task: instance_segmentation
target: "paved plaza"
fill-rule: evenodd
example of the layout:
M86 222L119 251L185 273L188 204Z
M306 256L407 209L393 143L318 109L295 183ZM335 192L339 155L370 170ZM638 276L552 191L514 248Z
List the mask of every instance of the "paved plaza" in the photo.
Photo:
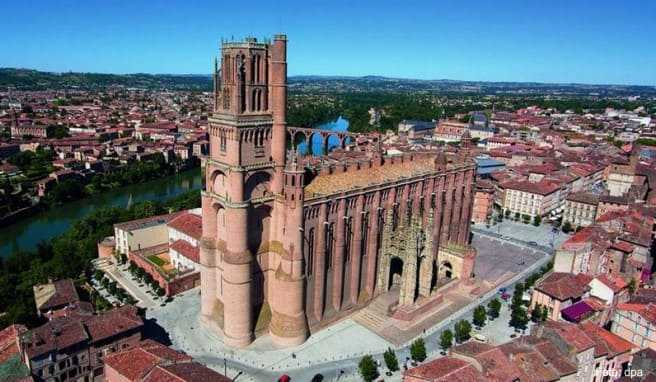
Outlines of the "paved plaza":
M484 224L475 224L471 226L474 233L486 233L492 235L497 235L507 240L522 244L535 243L534 246L542 247L545 249L554 249L559 247L570 235L566 234L559 230L553 230L551 225L546 223L536 227L531 224L525 224L521 222L516 222L510 219L504 219L501 223L497 223L488 227Z
M246 349L236 351L225 346L220 338L199 323L200 297L198 288L183 293L164 306L154 305L146 313L147 319L166 330L174 348L185 352L204 364L221 372L226 371L232 379L239 373L238 380L268 381L274 380L282 374L289 374L295 382L309 380L318 372L330 380L357 380L357 363L363 355L371 354L383 364L382 353L389 347L395 348L401 364L409 355L408 347L414 337L420 336L425 337L430 360L440 356L439 337L444 329L453 327L456 321L463 319L471 320L473 309L480 304L485 304L492 298L498 296L497 289L501 286L512 288L514 284L547 263L551 257L549 253L528 245L523 245L487 233L474 235L472 244L478 251L478 259L475 270L479 283L487 287L474 296L459 292L460 298L452 301L431 318L425 320L413 330L412 337L402 343L389 341L349 317L313 334L307 342L295 348L275 349L267 336L260 337ZM504 304L500 317L484 327L480 332L495 344L508 341L515 332L508 326L509 308ZM396 374L387 380L400 380L400 372Z

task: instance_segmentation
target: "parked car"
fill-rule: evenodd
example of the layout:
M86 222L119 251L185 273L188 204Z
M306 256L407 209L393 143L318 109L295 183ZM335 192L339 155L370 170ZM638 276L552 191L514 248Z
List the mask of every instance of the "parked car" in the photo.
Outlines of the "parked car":
M475 334L472 337L475 341L483 343L487 343L488 341L487 337L481 334L477 334L479 333Z

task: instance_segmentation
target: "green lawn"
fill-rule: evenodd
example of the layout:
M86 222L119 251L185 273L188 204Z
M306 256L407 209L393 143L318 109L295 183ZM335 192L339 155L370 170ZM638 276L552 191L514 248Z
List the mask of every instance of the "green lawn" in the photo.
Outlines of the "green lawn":
M166 263L166 261L161 259L162 258L157 257L157 255L151 255L149 256L148 257L149 262L150 261L159 267L161 267L165 265Z

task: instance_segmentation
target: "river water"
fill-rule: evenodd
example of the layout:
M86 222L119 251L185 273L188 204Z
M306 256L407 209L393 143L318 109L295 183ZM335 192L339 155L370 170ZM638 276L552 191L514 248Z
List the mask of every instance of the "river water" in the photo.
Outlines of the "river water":
M0 257L5 257L16 250L34 250L39 242L48 240L64 232L76 221L97 208L108 206L126 207L131 203L148 200L157 201L166 200L190 190L195 189L201 190L202 182L200 169L197 168L145 183L128 186L91 197L72 202L40 212L8 226L0 228ZM343 131L348 130L348 121L340 117L335 121L318 126L316 128ZM312 143L314 152L321 152L321 138L316 137ZM329 147L334 147L339 143L336 137L330 137L329 142Z

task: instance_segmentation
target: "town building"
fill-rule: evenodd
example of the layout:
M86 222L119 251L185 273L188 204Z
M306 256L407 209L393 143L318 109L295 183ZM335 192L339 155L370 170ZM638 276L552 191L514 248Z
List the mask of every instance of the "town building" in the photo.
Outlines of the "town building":
M596 220L597 206L599 202L598 197L591 193L579 192L577 193L570 193L565 200L565 203L563 209L563 221L569 222L574 227L586 227L592 225Z
M84 310L91 313L93 309L87 302L81 302L72 279L63 279L43 284L35 285L33 289L37 312L38 315L50 319L63 315L72 310Z
M435 121L402 120L398 125L398 133L400 137L405 137L409 139L419 139L427 136L431 137L435 129L436 125Z
M97 315L89 314L72 314L55 318L43 325L23 333L20 338L21 357L33 376L40 381L57 381L72 380L103 381L103 357L114 352L136 346L142 338L143 319L137 314L137 307L126 305Z
M608 331L593 324L576 324L548 321L534 327L530 335L522 336L497 346L472 340L452 347L446 357L438 358L403 372L403 380L415 382L486 381L561 381L594 382L609 380L615 376L621 376L632 360L632 344Z
M311 331L321 328L366 306L375 297L389 292L399 296L398 309L411 316L417 307L439 298L438 287L450 282L470 282L476 252L468 245L475 176L475 163L464 154L447 154L436 149L407 152L397 149L397 155L387 155L379 140L352 151L342 149L321 158L301 157L286 145L288 135L294 143L297 137L320 135L326 148L331 135L344 146L349 134L286 126L286 36L277 34L269 44L250 38L240 42L226 42L222 45L221 68L216 64L213 115L209 118L210 156L207 160L206 187L202 194L203 228L200 253L201 271L201 318L203 323L220 334L228 346L242 347L251 343L255 336L268 333L277 346L297 345L305 341Z
M641 349L648 348L656 351L656 304L652 303L625 302L617 305L612 321L611 331Z
M114 225L114 237L117 253L123 254L127 255L130 251L140 250L143 248L147 248L168 242L168 236L169 232L167 223L176 217L179 213L166 214L120 223Z
M561 317L561 311L566 308L582 300L582 298L588 295L589 291L588 284L592 278L583 274L576 275L568 273L552 272L537 282L533 289L529 310L530 312L537 306L541 306L548 309L548 318L552 320L559 320Z
M504 191L501 207L512 214L526 215L532 218L538 216L542 217L560 208L561 196L561 184L552 181L544 179L537 182L514 180L502 183L500 186Z
M231 379L194 361L190 356L172 349L152 340L145 340L134 347L104 356L104 373L106 382L158 382L162 381L177 382L231 382Z

